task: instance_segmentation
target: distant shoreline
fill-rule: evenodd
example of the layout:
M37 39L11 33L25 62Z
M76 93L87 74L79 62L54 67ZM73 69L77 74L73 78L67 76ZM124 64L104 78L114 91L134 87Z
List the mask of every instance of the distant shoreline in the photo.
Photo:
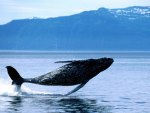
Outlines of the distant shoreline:
M117 58L141 58L146 59L146 58L150 59L150 51L26 51L22 50L24 51L18 50L9 50L3 51L5 50L0 50L0 59L3 58L15 58L19 59L26 58L24 59L33 58L40 58L45 59L43 58L50 59L59 59L57 60L64 59L71 60L78 59L84 59L95 58L108 57L116 59Z

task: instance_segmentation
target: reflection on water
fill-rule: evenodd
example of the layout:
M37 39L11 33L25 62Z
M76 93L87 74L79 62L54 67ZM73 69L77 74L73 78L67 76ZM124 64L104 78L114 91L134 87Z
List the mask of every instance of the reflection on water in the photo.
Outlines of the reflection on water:
M0 97L4 99L2 100L0 100L3 104L1 104L5 106L1 106L1 108L0 112L2 113L3 112L8 113L6 112L10 113L15 112L16 113L20 113L22 106L22 98L19 96L15 96L9 97L4 96Z
M80 113L109 113L111 109L110 108L112 107L106 106L98 106L96 100L85 99L75 98L65 98L67 99L62 99L59 101L59 105L63 107L64 108L64 112L69 113L75 112Z
M48 111L52 112L67 113L110 113L111 109L111 107L109 106L102 106L98 105L96 100L92 99L81 98L77 97L61 97L59 98L55 97L50 97L52 98L47 97L43 99L43 97L38 99L36 98L33 102L33 103L37 103L41 102L41 105L39 106L43 106Z
M1 113L5 112L6 113L11 113L16 112L14 113L26 112L35 113L39 112L46 113L48 112L53 113L111 113L111 106L98 105L97 101L94 99L90 99L75 97L59 97L53 96L55 97L48 95L49 96L40 95L32 97L34 95L29 96L28 94L28 97L24 96L7 97L3 97L5 101L6 104L7 102L7 106L6 106L0 110Z
M11 102L10 100L10 104L11 108L8 108L12 110L10 111L20 111L21 109L20 108L22 107L21 103L22 105L22 101L21 97L18 96L12 97L11 96L12 100Z

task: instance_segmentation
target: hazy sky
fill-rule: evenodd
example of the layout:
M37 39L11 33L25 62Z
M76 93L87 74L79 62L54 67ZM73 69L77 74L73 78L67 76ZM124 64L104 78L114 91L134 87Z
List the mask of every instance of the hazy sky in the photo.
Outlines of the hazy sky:
M14 19L30 18L35 17L45 18L52 17L62 16L69 15L81 12L86 10L90 10L97 9L101 7L112 8L121 8L131 6L150 6L150 0L0 0L0 24L3 24L8 22Z

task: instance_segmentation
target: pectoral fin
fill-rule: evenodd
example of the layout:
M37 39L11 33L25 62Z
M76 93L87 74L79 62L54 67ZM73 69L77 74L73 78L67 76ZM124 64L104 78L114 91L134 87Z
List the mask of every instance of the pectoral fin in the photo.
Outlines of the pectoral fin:
M67 96L77 91L85 85L88 81L84 82L79 85L72 90L63 96Z

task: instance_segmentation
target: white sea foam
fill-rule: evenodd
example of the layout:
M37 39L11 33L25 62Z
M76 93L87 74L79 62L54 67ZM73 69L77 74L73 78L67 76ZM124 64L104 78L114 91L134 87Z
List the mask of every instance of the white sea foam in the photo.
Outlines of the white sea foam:
M19 92L16 92L16 90L15 86L11 85L11 82L8 81L1 78L0 79L0 95L12 96L16 96L19 95Z
M51 94L51 93L39 91L34 90L29 88L25 86L22 86L21 91L23 94L33 94L37 95L41 94L42 95L46 95Z
M0 95L3 96L21 96L23 94L49 94L51 93L37 91L33 90L32 90L29 88L23 85L19 91L17 88L17 86L11 85L11 82L7 80L5 80L1 78L0 79Z

